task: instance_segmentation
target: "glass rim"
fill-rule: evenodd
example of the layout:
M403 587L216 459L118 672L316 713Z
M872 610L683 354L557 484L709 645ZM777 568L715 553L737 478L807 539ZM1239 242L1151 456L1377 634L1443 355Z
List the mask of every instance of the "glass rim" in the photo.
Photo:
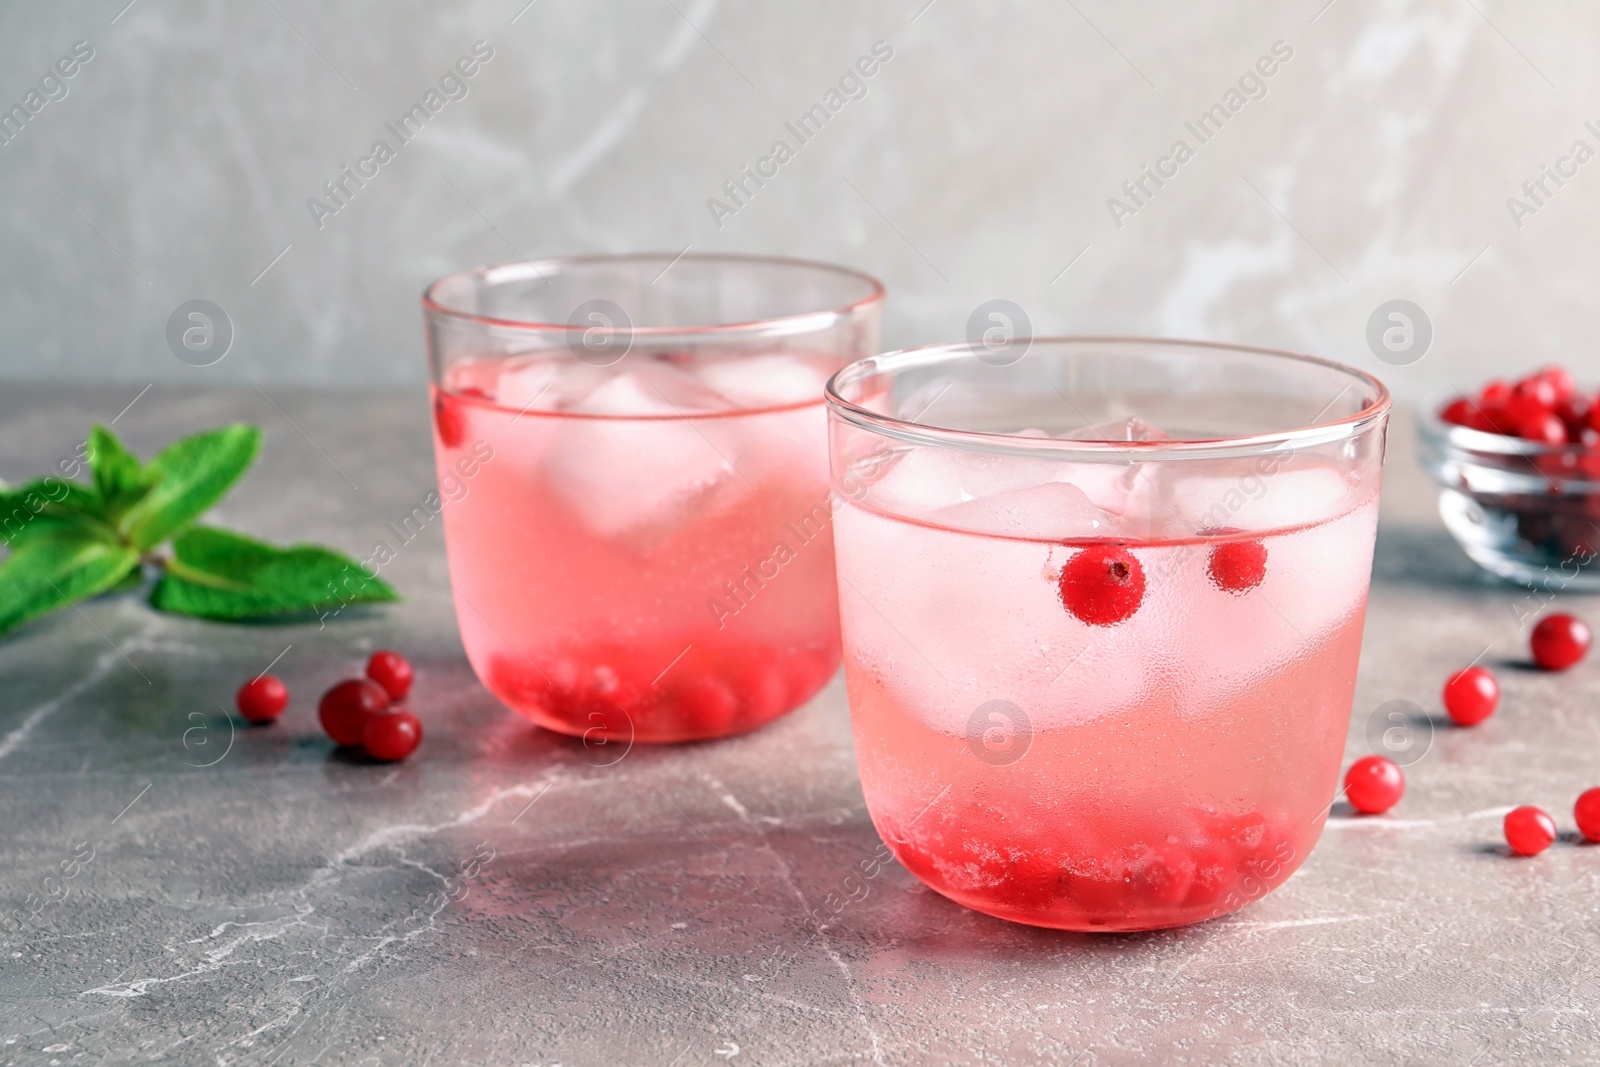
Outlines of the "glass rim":
M629 336L653 338L734 334L759 337L808 332L852 316L869 307L882 304L887 296L884 284L874 276L850 267L803 258L727 252L681 253L658 252L578 254L512 261L454 271L427 284L420 298L425 312L499 329L532 332L581 332L592 328L588 325L486 316L449 305L437 297L441 286L473 277L492 285L501 280L522 280L532 275L544 276L544 270L592 264L662 263L662 274L682 260L710 264L779 266L836 275L867 283L867 294L844 305L747 321L669 326L629 325Z
M1364 384L1374 398L1355 414L1326 422L1316 419L1309 425L1269 433L1186 440L1113 441L1028 437L1010 434L943 428L868 410L843 396L842 389L873 372L889 373L940 363L962 355L976 355L981 342L948 342L897 350L855 361L829 378L823 391L831 414L853 425L906 443L1004 455L1068 458L1096 462L1126 462L1159 459L1217 459L1240 458L1278 450L1321 445L1357 436L1386 417L1393 398L1383 382L1369 373L1334 360L1286 350L1203 340L1155 337L1074 335L1029 338L1029 352L1036 345L1074 346L1095 345L1183 348L1201 356L1226 352L1275 357L1338 372L1352 381L1325 406L1329 409L1354 383Z

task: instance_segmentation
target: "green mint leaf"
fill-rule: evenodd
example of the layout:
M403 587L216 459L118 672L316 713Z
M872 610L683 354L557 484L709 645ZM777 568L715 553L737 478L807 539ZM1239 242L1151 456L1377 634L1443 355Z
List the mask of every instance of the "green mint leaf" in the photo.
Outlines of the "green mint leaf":
M0 633L79 599L90 597L116 586L139 567L139 552L111 538L81 527L76 530L63 526L47 537L31 536L15 546L0 568Z
M160 610L213 619L235 620L336 610L347 604L398 601L398 594L379 578L367 575L356 561L330 549L308 545L281 548L215 527L195 526L173 539L174 555L151 596L151 604Z
M116 539L113 531L101 519L100 499L95 491L80 484L50 475L16 487L0 490L0 540L14 548L29 540L60 532L63 528L81 531L90 528Z
M114 518L145 495L155 480L155 472L147 469L136 456L127 450L113 432L104 426L97 424L91 430L88 439L88 457L95 489L104 505L107 516Z
M121 518L119 529L140 550L155 546L190 523L217 502L250 465L259 448L261 433L258 427L236 424L186 437L172 443L149 463L148 468L156 482Z

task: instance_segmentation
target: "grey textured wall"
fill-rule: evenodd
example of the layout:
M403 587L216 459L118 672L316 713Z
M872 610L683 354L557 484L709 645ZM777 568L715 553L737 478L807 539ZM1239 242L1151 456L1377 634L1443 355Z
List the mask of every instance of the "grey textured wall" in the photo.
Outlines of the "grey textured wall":
M668 249L772 251L836 260L875 272L891 287L888 339L893 345L958 337L978 304L1001 297L1024 307L1036 332L1142 332L1233 339L1315 351L1381 371L1405 396L1477 379L1494 369L1565 358L1595 379L1600 162L1571 156L1576 141L1600 150L1600 12L1579 2L1513 5L1505 0L1298 0L1268 3L1118 2L566 0L322 4L299 0L100 0L0 5L0 104L39 105L0 148L0 372L9 378L126 382L405 383L423 379L416 294L431 277L469 264L574 251ZM481 40L494 54L387 163L336 212L315 219L307 200L394 135L386 130ZM1394 297L1418 303L1433 322L1433 346L1418 363L1388 369L1367 350L1368 317ZM220 304L236 330L227 358L203 368L175 359L164 335L173 310L192 298ZM804 145L787 128L881 40L893 53ZM711 210L707 202L783 139L794 153L738 210ZM1238 106L1204 143L1186 125L1217 103ZM1177 173L1133 199L1121 189L1148 165ZM83 40L94 56L59 83L44 77ZM1293 55L1228 96L1279 40ZM1520 187L1548 165L1572 174L1531 198ZM1182 139L1193 158L1161 162Z

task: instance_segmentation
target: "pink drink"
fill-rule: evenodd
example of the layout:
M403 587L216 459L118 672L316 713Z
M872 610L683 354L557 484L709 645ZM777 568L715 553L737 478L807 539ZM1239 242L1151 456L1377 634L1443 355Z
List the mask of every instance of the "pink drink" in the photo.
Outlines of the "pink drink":
M838 360L775 356L788 371L807 371L802 401L742 411L692 391L693 377L668 364L625 372L556 368L551 382L608 393L597 401L591 392L564 410L527 409L504 401L505 380L538 365L505 360L457 364L451 377L458 396L436 392L437 457L441 479L492 445L494 459L480 464L466 496L451 506L446 528L461 635L474 669L498 698L539 724L569 734L669 742L751 729L808 700L836 671L840 658L821 386ZM622 406L649 407L656 387L665 392L648 415L593 414ZM544 398L565 394L553 383Z
M954 900L1004 918L1071 929L1142 929L1183 924L1233 910L1286 879L1311 850L1335 795L1360 643L1376 509L1375 499L1328 523L1260 536L1270 564L1262 584L1241 596L1224 591L1206 573L1210 544L1191 540L1132 544L1152 585L1134 618L1102 634L1064 610L1052 576L1075 544L1003 538L908 523L853 506L841 513L842 568L861 590L846 589L843 603L849 687L863 786L881 834L906 867ZM999 706L972 717L990 690L1027 712L1031 733L1026 752L1005 760L1023 741L1014 710ZM921 594L915 603L872 580L888 574ZM929 677L906 642L915 642L949 680ZM1333 603L1320 594L1332 576L1343 595ZM996 761L975 759L969 737Z
M865 438L859 424L836 421L834 447L844 506L836 521L846 673L862 786L876 828L901 862L928 885L961 904L1009 920L1074 930L1141 930L1185 924L1236 910L1285 881L1310 853L1334 799L1353 695L1375 533L1381 440L1295 447L1170 462L1162 454L1182 447L1128 418L1047 438L1034 410L1012 454ZM1128 605L1062 582L1081 553L1116 551L1141 583ZM893 410L893 398L857 391L862 410ZM1096 454L1086 438L1114 435L1123 439ZM959 386L943 394L959 427ZM1094 409L1096 400L1073 398L1068 408Z
M875 339L879 291L871 280L832 268L732 257L665 257L551 261L454 276L429 290L436 456L441 487L460 486L443 511L451 577L463 645L479 679L504 703L539 725L594 742L679 741L723 736L757 727L803 704L830 679L840 660L823 385L828 376ZM792 320L743 322L796 300L823 308ZM861 291L866 303L831 312L829 302ZM598 304L605 328L587 328ZM729 326L675 325L729 318ZM561 327L570 302L577 327ZM631 312L605 294L637 302ZM436 308L452 301L471 313Z

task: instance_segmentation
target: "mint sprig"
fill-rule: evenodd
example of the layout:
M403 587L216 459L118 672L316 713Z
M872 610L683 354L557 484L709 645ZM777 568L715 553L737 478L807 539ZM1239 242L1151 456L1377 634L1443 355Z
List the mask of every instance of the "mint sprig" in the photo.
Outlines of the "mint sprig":
M86 443L92 482L88 485L49 476L12 488L0 487L0 538L10 549L0 568L0 633L78 600L137 584L145 566L160 573L149 602L158 610L211 619L240 620L310 613L351 604L398 600L395 590L354 560L331 549L309 545L279 547L195 521L219 501L248 468L259 450L262 432L256 427L238 423L179 439L144 464L107 428L96 424ZM170 539L171 553L159 551Z

